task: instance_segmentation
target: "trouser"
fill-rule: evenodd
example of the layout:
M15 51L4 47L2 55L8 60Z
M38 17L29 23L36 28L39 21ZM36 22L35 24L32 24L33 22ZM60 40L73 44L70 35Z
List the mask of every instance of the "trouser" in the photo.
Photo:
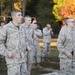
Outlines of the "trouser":
M11 64L7 65L7 71L8 75L27 75L28 71L27 73L27 67L26 63L22 63L18 64Z
M40 63L41 61L41 53L40 46L38 45L34 45L34 53L33 51L34 57L34 63Z
M60 70L66 70L70 69L75 68L75 60L74 62L75 58L74 60L67 58L60 58Z
M44 43L43 48L44 48L42 56L45 57L49 55L50 51L50 43Z
M32 66L33 64L33 51L29 52L27 52L27 65L28 75L32 74L31 73Z

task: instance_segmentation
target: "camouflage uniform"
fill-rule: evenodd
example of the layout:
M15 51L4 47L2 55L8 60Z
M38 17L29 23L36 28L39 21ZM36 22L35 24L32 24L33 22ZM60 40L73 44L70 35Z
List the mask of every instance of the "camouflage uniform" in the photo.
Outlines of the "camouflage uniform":
M33 62L33 53L34 47L33 49L34 44L33 46L34 39L33 41L34 31L33 26L31 25L28 27L27 28L25 24L25 23L21 25L23 25L25 29L25 33L26 37L25 36L26 40L27 46L28 47L32 48L32 51L27 51L27 65L28 75L30 75Z
M59 52L60 64L60 69L62 70L71 69L74 64L75 67L75 62L72 63L72 59L68 58L65 53L69 53L67 52L72 53L73 50L75 53L75 30L69 31L66 25L64 26L61 28L57 42L57 47ZM74 52L73 61L75 61L75 54Z
M40 63L41 61L41 52L39 44L39 37L43 35L42 34L41 30L37 29L35 30L34 31L34 37L35 35L34 44L34 49L35 47L34 54L34 63L37 63L35 62Z
M0 53L0 58L3 58L4 56L3 57ZM2 29L1 25L0 28L1 29Z
M23 27L20 26L19 28L12 24L12 22L11 22L9 23L3 27L0 31L0 54L4 56L5 56L7 67L8 75L27 75L26 58L26 54L25 56L26 50L25 36ZM11 52L15 55L14 56L13 58L9 58L8 55L8 53L12 53Z
M50 48L51 38L52 33L53 34L52 30L48 30L46 26L43 30L43 39L44 47L43 45L44 48L43 53L43 57L47 56L50 52Z

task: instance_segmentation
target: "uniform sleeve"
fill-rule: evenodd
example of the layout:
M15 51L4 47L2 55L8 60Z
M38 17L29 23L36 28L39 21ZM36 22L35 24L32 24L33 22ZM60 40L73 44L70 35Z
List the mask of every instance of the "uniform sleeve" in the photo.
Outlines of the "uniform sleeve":
M26 46L27 50L29 48L31 48L32 42L34 34L34 29L32 27L32 34L31 32L32 36L28 38L27 35L26 36L25 41L26 39ZM29 38L32 38L31 41ZM28 35L29 35L29 34L28 33Z
M53 31L51 30L50 32L52 36L54 35Z
M42 34L41 30L37 29L39 30L35 30L34 33L35 34L38 36L42 36Z
M43 35L50 35L50 32L51 30L46 31L44 27L43 31Z
M26 39L26 47L27 49L30 48L29 41L30 40Z
M57 44L58 51L62 53L66 54L67 52L64 46L64 44L65 40L66 40L64 31L61 30L58 37Z
M8 50L7 50L5 45L6 39L6 28L3 27L0 31L0 54L4 56L7 56Z

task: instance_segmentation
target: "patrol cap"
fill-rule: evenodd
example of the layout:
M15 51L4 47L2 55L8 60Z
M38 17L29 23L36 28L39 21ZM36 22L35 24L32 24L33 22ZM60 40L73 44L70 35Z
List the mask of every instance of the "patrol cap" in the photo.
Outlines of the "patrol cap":
M66 23L71 22L75 22L75 20L72 18L68 18L64 21L66 21Z

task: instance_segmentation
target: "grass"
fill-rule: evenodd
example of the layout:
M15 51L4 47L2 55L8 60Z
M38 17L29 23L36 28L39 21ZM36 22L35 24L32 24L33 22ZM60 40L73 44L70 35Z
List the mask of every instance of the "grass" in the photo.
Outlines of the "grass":
M48 57L50 58L54 57L52 58L57 57L58 57L59 52L57 50L53 49L52 49Z
M45 61L40 63L40 64L43 68L42 69L36 68L37 69L32 69L32 75L40 75L45 73L49 73L54 71L59 70L59 63L58 52L56 48L52 48L50 53L48 57L49 61Z
M6 73L7 69L6 64L5 62L5 59L4 58L0 58L0 75L7 75L7 71Z
M6 70L6 66L5 59L4 58L0 58L0 71L3 70L1 71Z

